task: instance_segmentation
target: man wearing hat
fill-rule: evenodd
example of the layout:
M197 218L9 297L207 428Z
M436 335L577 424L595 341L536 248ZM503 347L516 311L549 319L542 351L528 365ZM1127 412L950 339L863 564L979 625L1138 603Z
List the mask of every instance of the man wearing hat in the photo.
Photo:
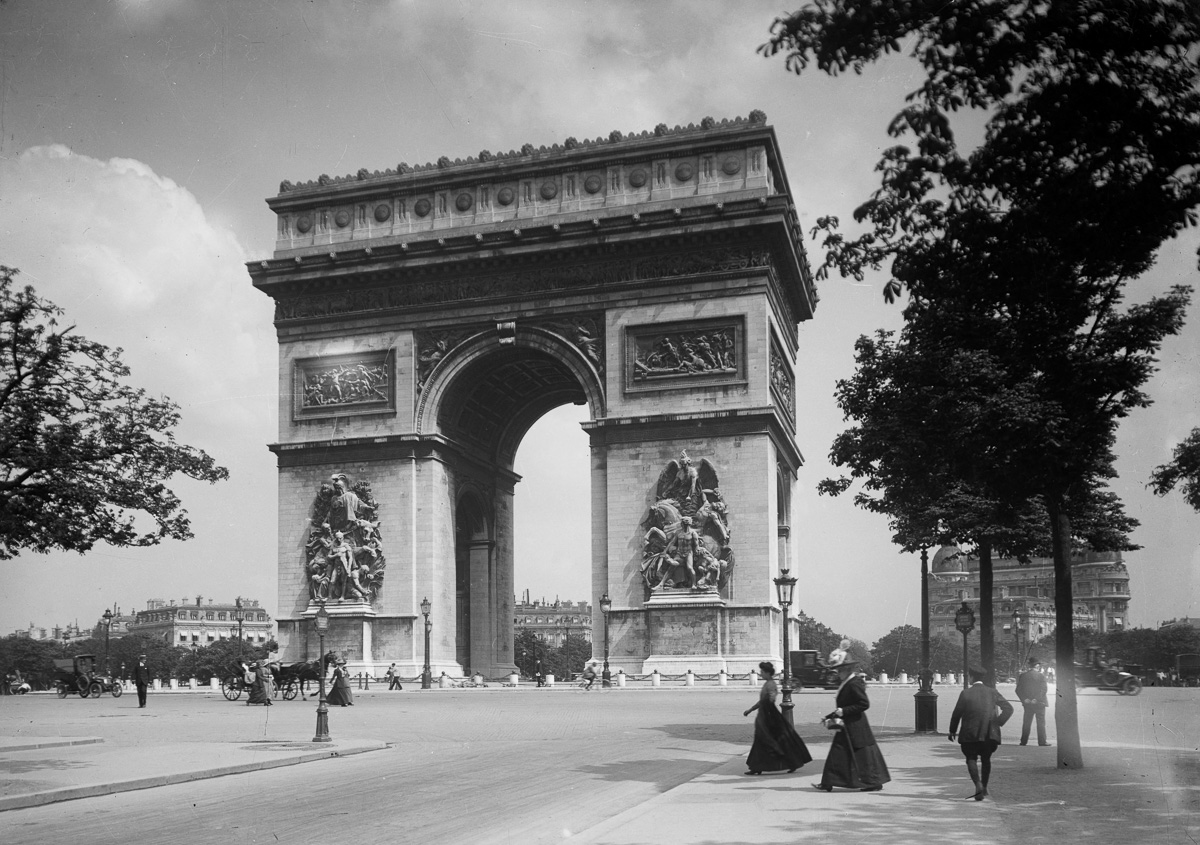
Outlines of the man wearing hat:
M951 717L948 738L953 742L957 737L965 758L969 774L975 787L974 800L982 801L988 794L992 755L1001 742L1001 726L1007 722L1014 712L1012 705L997 691L983 683L986 673L982 670L972 668L968 671L973 684L960 694Z
M150 674L146 662L146 654L141 654L138 658L138 663L134 670L134 679L136 686L139 704L139 708L145 708L147 701L147 689L150 682Z
M1036 717L1038 746L1048 746L1046 731L1047 680L1040 670L1041 662L1036 658L1031 656L1028 660L1028 668L1018 676L1015 693L1023 705L1024 711L1020 745L1027 745L1032 722Z

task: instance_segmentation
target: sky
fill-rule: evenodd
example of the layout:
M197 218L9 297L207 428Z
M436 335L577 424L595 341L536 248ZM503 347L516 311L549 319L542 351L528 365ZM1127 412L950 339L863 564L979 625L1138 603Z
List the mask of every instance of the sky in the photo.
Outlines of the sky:
M875 163L891 141L885 128L921 77L915 64L896 56L856 76L795 75L755 52L787 2L654 2L302 2L295 0L120 0L62 3L10 0L0 4L0 263L21 269L18 279L66 310L65 321L90 339L121 348L134 383L181 406L179 437L230 469L230 481L213 486L180 478L171 484L189 513L196 538L145 549L98 547L87 553L28 554L0 564L0 634L35 626L92 625L107 607L144 610L147 599L252 598L276 613L276 469L267 445L277 439L276 350L270 299L253 288L243 262L271 256L276 223L265 203L283 180L299 181L498 150L699 122L765 112L777 135L794 200L806 231L823 214L851 222L853 209L876 188ZM884 519L855 509L850 497L818 497L815 484L838 472L825 458L844 422L832 396L837 379L851 376L856 337L901 325L900 307L884 303L880 275L855 283L835 277L821 283L817 316L800 327L797 442L804 455L792 531L798 608L839 632L872 643L899 624L919 625L919 558L898 553ZM1156 403L1125 420L1119 434L1116 490L1141 526L1133 538L1143 549L1128 554L1134 626L1200 614L1200 520L1178 493L1159 499L1145 489L1147 477L1200 420L1200 318L1194 305L1188 327L1166 343L1149 392ZM545 416L530 432L517 456L516 587L536 598L589 599L588 517L588 447L579 407L568 406ZM1128 302L1140 302L1178 282L1195 284L1198 235L1194 230L1165 245L1155 269L1129 286ZM821 252L807 243L815 266Z

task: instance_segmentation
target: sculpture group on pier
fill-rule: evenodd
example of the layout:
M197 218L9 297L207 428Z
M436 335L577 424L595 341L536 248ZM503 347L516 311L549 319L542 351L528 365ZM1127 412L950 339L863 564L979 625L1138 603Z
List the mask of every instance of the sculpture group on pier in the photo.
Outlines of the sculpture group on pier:
M718 592L726 586L735 561L730 546L727 508L719 488L719 481L714 466L706 459L701 459L697 467L684 450L678 460L672 460L661 473L656 488L656 498L647 519L649 527L644 536L644 550L641 571L646 585L654 592L684 591L693 592Z
M347 476L339 472L322 485L313 504L310 530L306 548L306 566L311 600L315 602L342 601L373 602L383 582L386 562L381 547L381 540L376 513L378 509L368 482L361 480L351 485Z

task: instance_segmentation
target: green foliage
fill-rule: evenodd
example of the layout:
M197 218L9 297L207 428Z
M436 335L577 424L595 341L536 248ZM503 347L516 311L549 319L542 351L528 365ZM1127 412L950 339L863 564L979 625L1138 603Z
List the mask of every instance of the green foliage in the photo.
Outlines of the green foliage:
M1186 502L1195 510L1200 512L1200 428L1196 428L1180 443L1174 448L1172 461L1156 468L1152 473L1150 487L1156 495L1163 496L1180 484Z
M34 690L43 690L53 688L54 666L52 661L63 656L61 644L51 640L36 640L14 634L0 638L0 672L6 674L18 671Z
M229 477L205 452L176 442L173 432L180 419L178 407L165 398L155 398L125 383L130 371L120 361L120 352L77 335L73 327L57 328L62 309L38 297L32 287L14 288L15 269L0 266L0 411L0 559L12 558L22 551L46 552L53 549L87 552L98 540L117 546L150 546L166 538L185 540L192 536L186 510L165 483L177 474L212 483ZM139 524L139 516L148 518L154 526Z

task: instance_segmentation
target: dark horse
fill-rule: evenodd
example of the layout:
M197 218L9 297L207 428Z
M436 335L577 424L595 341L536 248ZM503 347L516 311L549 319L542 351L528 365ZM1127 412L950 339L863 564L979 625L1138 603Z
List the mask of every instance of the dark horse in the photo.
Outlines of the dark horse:
M280 690L285 689L289 683L295 681L303 699L306 700L306 686L309 681L319 682L323 669L327 671L329 665L336 661L337 657L336 652L330 651L320 660L284 664L275 661L269 665L273 680L275 689Z

